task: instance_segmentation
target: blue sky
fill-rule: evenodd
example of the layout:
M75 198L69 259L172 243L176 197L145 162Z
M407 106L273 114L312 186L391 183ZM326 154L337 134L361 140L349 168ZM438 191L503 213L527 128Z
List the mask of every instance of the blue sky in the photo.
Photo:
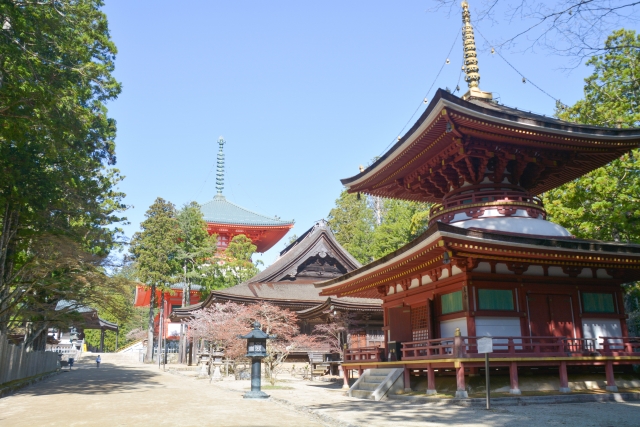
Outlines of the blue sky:
M146 210L156 197L162 197L180 206L192 200L203 204L215 195L215 173L209 173L215 164L218 136L225 136L226 174L224 195L232 202L262 214L296 220L292 233L299 235L321 218L326 218L342 188L339 180L353 175L388 146L398 135L424 98L453 45L452 53L428 97L438 88L456 88L462 62L461 13L430 12L431 1L380 2L218 1L107 0L105 9L118 51L115 75L123 84L123 95L109 105L110 115L118 121L117 166L126 177L120 187L127 195L129 225L124 228L129 237L137 230ZM493 55L477 33L482 90L493 92L505 104L548 115L553 114L554 101L518 76L498 55ZM584 66L566 73L567 59L550 56L543 51L523 54L506 51L502 54L531 80L568 105L582 97L583 78L591 72ZM516 33L523 23L478 26L492 43ZM285 246L286 237L260 258L269 266ZM463 92L467 90L463 80L459 81Z

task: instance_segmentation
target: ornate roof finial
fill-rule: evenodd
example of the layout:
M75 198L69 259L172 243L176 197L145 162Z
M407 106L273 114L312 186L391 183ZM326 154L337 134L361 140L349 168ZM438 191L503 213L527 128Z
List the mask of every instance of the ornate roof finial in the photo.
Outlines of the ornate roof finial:
M479 86L480 77L478 63L474 32L471 22L469 7L468 2L465 0L462 3L462 17L463 25L462 29L464 54L464 62L465 80L468 84L469 90L463 97L464 100L472 97L488 99L492 99L491 93L480 91Z
M224 156L223 147L226 142L221 135L217 141L219 145L219 150L217 156L217 165L216 182L216 186L217 194L221 196L224 186Z

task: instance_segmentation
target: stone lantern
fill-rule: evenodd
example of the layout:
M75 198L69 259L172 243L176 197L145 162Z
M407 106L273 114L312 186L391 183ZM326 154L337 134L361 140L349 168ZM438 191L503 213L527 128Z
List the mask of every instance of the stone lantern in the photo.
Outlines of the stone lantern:
M266 343L267 339L272 339L277 337L274 335L268 335L262 331L260 323L256 321L251 332L243 336L239 336L239 338L247 340L247 352L246 357L250 357L252 360L251 377L251 391L244 394L244 398L257 399L267 398L270 396L261 391L261 359L267 356L266 349Z

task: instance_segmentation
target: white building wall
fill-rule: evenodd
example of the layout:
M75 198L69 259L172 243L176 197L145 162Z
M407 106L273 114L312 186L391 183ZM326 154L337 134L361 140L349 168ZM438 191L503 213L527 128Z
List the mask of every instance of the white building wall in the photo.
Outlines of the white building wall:
M599 340L596 343L596 348L601 350L602 346L599 337L621 337L622 335L620 321L617 319L582 319L583 334L584 338L595 338Z
M476 337L489 336L493 337L498 336L522 336L520 323L520 319L516 317L475 317L476 331ZM508 350L507 346L501 346L498 344L506 344L509 340L502 340L498 339L494 341L494 349L501 350ZM521 343L521 340L515 340L514 343ZM521 347L516 347L516 349L521 349Z
M440 334L441 338L454 337L456 328L460 328L461 336L468 336L467 323L466 318L457 318L459 319L454 319L440 322Z

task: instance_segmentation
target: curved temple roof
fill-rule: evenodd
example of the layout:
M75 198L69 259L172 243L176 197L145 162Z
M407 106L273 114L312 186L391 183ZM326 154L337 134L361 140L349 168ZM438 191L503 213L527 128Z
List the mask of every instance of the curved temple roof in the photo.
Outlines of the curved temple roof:
M214 199L201 205L201 210L206 222L211 223L236 225L259 226L292 226L294 221L281 220L277 218L263 215L248 210L226 200L226 198L220 194L217 194Z
M466 181L475 184L498 159L510 169L519 171L515 184L523 187L533 195L547 191L606 164L640 144L640 129L615 129L572 123L515 109L490 101L474 98L463 100L443 90L439 90L425 111L414 125L398 142L371 166L357 175L341 180L350 193L359 192L378 196L417 201L441 202L445 186L463 176Z

